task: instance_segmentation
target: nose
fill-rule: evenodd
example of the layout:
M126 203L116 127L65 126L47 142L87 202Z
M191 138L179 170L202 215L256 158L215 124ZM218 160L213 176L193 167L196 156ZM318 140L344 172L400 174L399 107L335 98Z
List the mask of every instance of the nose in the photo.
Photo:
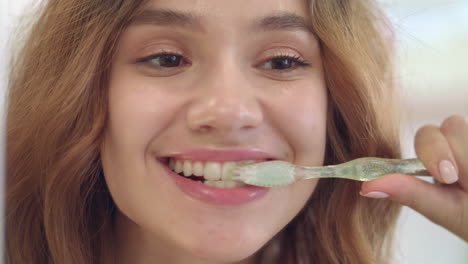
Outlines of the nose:
M188 126L191 130L199 132L207 132L223 134L229 134L254 129L262 123L263 119L263 114L259 103L255 95L255 88L247 79L242 72L233 64L229 65L225 63L204 76L202 76L201 81L197 83L196 91L197 89L196 98L192 101L187 114L187 120Z

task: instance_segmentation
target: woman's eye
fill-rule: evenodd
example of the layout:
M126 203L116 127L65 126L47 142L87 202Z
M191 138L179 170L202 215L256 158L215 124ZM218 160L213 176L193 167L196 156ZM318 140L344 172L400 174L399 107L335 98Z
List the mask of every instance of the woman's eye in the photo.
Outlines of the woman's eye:
M183 56L171 53L159 53L144 58L137 61L138 63L142 63L147 64L153 68L166 69L175 68L183 66L187 64L184 59ZM267 70L278 71L290 71L300 67L307 67L311 65L299 57L286 55L274 57L270 59L263 63L261 67Z
M264 68L268 70L280 71L291 70L300 67L307 67L311 65L311 64L306 62L299 57L287 56L279 56L271 59L270 59L263 64L263 68Z
M182 56L175 54L163 53L159 53L161 54L155 54L137 61L139 63L145 63L149 64L153 67L160 68L173 68L183 66L185 63Z

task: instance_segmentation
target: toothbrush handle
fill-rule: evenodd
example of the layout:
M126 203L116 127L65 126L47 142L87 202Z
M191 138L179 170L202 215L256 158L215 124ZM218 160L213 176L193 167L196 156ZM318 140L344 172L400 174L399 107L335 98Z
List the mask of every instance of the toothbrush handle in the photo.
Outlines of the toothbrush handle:
M390 160L390 162L393 162L395 167L396 167L396 173L400 173L415 176L429 176L431 175L424 165L420 160L415 158L416 159L396 160Z
M369 157L356 159L342 164L320 167L309 167L297 166L295 171L296 175L296 179L329 178L343 178L361 181L369 181L391 173L400 173L415 176L430 176L430 174L419 159L408 159L404 160L398 159L388 159Z

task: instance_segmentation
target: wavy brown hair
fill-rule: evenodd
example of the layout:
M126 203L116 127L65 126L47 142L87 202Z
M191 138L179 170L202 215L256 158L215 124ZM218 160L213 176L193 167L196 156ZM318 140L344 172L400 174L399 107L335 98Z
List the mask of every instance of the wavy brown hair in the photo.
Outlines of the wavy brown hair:
M44 3L12 65L9 86L7 120L6 259L8 264L25 263L63 264L106 263L105 252L111 234L115 207L104 181L100 160L100 147L106 125L109 69L120 35L143 4L144 0L121 1L111 0L49 0ZM389 111L393 103L391 48L381 33L384 25L382 15L370 0L310 0L309 5L311 16L311 27L320 40L329 98L326 164L332 164L363 156L399 157L399 150L397 121ZM366 199L359 196L360 183L343 180L331 179L320 181L313 195L298 216L255 255L257 263L360 263L384 263L388 260L389 240L400 208L391 202Z

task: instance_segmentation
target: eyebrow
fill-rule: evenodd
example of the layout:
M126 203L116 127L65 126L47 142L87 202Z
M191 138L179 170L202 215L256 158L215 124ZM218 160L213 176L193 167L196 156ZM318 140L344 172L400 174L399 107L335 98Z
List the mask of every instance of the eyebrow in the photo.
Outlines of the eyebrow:
M145 9L136 15L132 20L131 25L139 25L144 24L164 26L184 28L201 32L204 31L201 17L190 13L167 9ZM253 23L252 28L255 32L279 31L283 30L288 31L303 31L313 33L312 28L305 18L296 14L289 12L282 12L264 17Z
M293 13L279 13L273 15L264 17L254 24L254 28L258 31L269 31L282 30L299 31L303 31L313 33L312 27L311 26L304 17L297 15Z
M192 14L183 12L166 9L145 9L137 14L132 20L130 24L133 25L138 25L145 24L167 26L180 27L194 29L198 31L202 31L202 25L199 17Z

